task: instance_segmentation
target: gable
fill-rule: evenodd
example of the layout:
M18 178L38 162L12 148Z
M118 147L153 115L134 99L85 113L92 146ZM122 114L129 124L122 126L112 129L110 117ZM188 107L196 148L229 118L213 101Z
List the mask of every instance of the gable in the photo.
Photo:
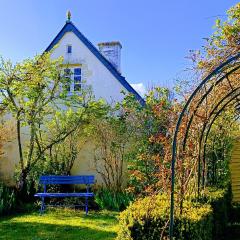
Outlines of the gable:
M69 33L73 33L86 47L104 66L119 82L127 91L135 95L136 99L142 103L143 105L144 101L143 98L140 96L126 80L115 68L98 50L83 34L79 31L71 21L67 21L63 28L61 30L58 34L50 44L45 51L49 51L53 49L53 47L61 41L65 34Z

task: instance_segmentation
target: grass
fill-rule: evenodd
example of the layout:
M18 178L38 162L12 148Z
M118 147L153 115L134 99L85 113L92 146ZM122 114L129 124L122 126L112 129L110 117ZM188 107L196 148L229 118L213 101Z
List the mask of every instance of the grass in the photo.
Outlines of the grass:
M8 240L53 240L57 239L66 240L64 239L73 240L112 240L116 237L117 225L117 213L108 211L96 212L91 211L87 217L83 211L78 211L62 209L55 210L50 210L41 217L37 212L5 217L0 218L0 239Z

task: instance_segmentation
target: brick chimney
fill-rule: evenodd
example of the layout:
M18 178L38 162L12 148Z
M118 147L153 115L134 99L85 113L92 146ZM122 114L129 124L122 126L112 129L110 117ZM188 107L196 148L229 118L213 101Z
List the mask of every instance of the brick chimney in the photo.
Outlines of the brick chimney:
M113 42L103 42L98 44L99 50L104 57L121 73L121 50L122 46L120 42L116 41L111 41Z

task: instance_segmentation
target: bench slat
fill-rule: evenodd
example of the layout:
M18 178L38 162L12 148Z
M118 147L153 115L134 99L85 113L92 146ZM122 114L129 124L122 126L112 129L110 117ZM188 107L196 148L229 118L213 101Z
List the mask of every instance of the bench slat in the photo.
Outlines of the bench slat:
M38 193L33 196L38 197L57 197L55 198L62 197L92 197L95 195L92 193Z
M54 176L51 175L47 176L41 176L40 179L40 184L89 184L94 184L94 177L93 175L75 176Z

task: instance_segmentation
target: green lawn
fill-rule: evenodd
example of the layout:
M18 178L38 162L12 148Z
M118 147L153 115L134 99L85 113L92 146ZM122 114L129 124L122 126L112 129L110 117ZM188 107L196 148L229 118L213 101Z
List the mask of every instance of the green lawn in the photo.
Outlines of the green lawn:
M57 210L50 210L45 214L41 216L36 212L34 213L17 215L8 217L0 218L0 239L9 240L52 240L59 239L63 240L68 239L75 240L112 240L116 237L117 225L117 213L107 211L97 212L91 211L87 217L83 211L77 211L71 210L59 209Z

